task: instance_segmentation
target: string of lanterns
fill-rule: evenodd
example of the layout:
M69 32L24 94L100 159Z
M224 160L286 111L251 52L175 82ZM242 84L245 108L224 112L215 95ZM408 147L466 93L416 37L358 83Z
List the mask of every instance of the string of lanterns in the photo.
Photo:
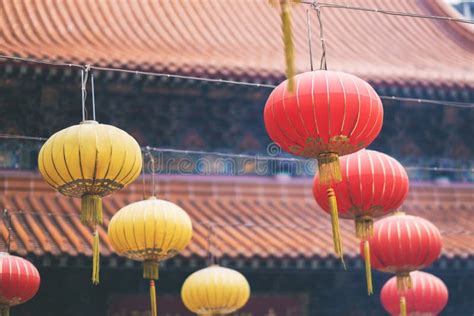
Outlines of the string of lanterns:
M396 160L382 153L364 149L376 138L382 126L383 110L380 99L368 83L352 75L331 71L319 70L294 76L295 92L288 91L288 81L282 82L270 95L264 110L265 126L271 138L287 152L300 156L318 159L318 172L314 178L313 190L316 202L331 215L335 253L343 260L343 250L338 217L355 220L357 238L361 239L361 255L366 261L367 293L372 294L371 268L396 274L400 315L406 315L412 307L411 291L414 287L410 272L427 267L439 256L441 249L441 237L437 228L426 220L398 212L373 224L373 219L386 215L398 209L407 195L409 183L406 171ZM98 225L102 225L102 212L101 197L112 193L135 181L143 167L143 160L139 145L129 134L115 127L88 120L83 116L83 122L58 132L49 138L41 148L38 159L39 170L48 184L64 195L81 198L81 221L94 229L92 283L99 284L99 234ZM143 262L143 277L150 281L150 309L153 316L158 316L155 282L159 276L159 263L178 254L190 243L192 236L192 223L186 212L173 203L157 199L153 193L151 198L125 206L112 217L108 229L108 236L112 246L118 254ZM236 271L213 264L190 275L182 287L182 300L186 307L194 313L206 315L219 315L231 313L243 307L250 297L250 286L244 276ZM34 291L26 292L20 301L11 301L4 292L0 292L1 316L8 316L8 307L25 301L33 296L39 286L39 273L31 283Z
M360 240L361 255L365 262L368 295L373 293L371 268L396 275L386 283L381 293L382 304L391 314L404 316L413 313L436 314L446 306L448 292L442 281L435 277L417 270L427 267L439 257L442 245L441 236L437 228L427 220L397 211L407 196L409 183L406 171L396 160L382 153L364 149L377 138L383 123L383 108L381 99L369 84L356 76L342 72L328 71L325 62L321 70L307 72L294 76L294 45L291 36L290 0L281 0L280 3L288 79L276 87L269 96L264 109L265 126L270 138L284 150L294 155L316 159L319 167L313 185L314 199L331 217L332 231L335 254L344 262L343 249L338 218L355 220L356 235ZM61 194L81 199L81 222L93 229L93 257L92 284L99 284L99 227L103 223L101 198L125 187L138 177L143 167L143 159L138 143L127 133L113 126L98 123L95 119L95 107L92 79L93 120L87 120L85 113L85 90L88 72L83 69L82 94L83 119L80 124L69 127L52 135L41 148L38 159L39 170L46 182ZM191 241L193 231L191 220L185 210L170 202L158 199L153 194L150 198L125 206L111 218L108 229L109 240L117 253L134 260L143 261L143 277L150 281L150 309L153 316L158 316L155 282L159 277L159 263L180 253ZM181 292L182 301L190 311L202 315L219 315L232 313L243 307L250 297L250 284L240 272L214 264L193 273L184 282ZM40 286L40 277L36 268L26 260L4 253L0 253L0 316L8 316L10 307L24 302L34 296ZM427 296L436 298L436 303L426 301ZM372 221L394 211L394 215Z
M396 160L382 153L363 149L375 139L382 127L383 109L380 99L368 83L350 74L321 70L294 76L295 92L288 91L288 81L282 82L270 95L264 110L265 126L271 138L286 151L295 155L318 159L318 170L313 185L315 200L331 217L335 254L343 260L343 244L340 237L339 218L355 220L356 235L361 241L361 256L365 259L368 295L373 293L371 268L396 274L398 299L400 314L404 316L412 307L411 291L414 287L409 272L427 267L440 255L441 239L438 229L426 220L398 212L373 224L374 219L398 210L407 195L409 183L406 171ZM112 193L135 181L143 167L143 159L138 143L127 133L113 126L101 124L94 120L86 120L84 115L81 123L58 132L49 138L41 148L38 159L39 170L48 184L64 195L81 198L81 221L94 229L92 283L99 284L99 234L98 225L102 224L101 197ZM190 243L192 236L192 223L185 210L170 202L157 199L153 193L151 198L125 206L111 218L108 229L109 240L117 253L134 260L143 261L143 277L150 281L150 309L153 316L158 316L155 282L159 276L159 263L178 254ZM204 315L220 315L234 312L243 307L250 297L250 286L244 276L237 271L213 264L190 275L183 285L181 294L183 302L190 311ZM21 302L0 299L1 316L7 316L7 307L27 300L31 297L26 295Z
M393 316L402 314L399 303L401 299L405 300L406 310L402 312L408 315L414 315L436 316L443 310L447 303L448 299L448 291L446 286L442 280L431 274L420 271L415 271L411 273L412 284L412 288L404 292L402 297L397 288L397 278L393 277L385 283L380 294L380 298L383 306L388 313Z

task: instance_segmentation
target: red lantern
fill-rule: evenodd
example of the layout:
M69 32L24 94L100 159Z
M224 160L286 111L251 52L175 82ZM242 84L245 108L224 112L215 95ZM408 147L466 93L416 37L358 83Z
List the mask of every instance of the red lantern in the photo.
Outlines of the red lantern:
M376 151L368 150L362 150L340 158L342 181L332 186L337 196L337 206L340 218L354 219L356 226L356 236L364 241L365 256L369 255L369 244L367 240L373 233L373 219L397 210L406 198L409 186L409 181L406 171L398 161L387 155ZM314 197L323 210L330 213L330 209L326 194L329 186L320 183L319 175L315 175L313 187ZM366 260L367 285L369 295L373 292L372 287L370 261Z
M398 291L395 277L391 278L383 287L380 295L382 304L387 312L393 315L407 314L413 316L417 315L434 316L440 313L446 305L448 300L448 290L444 282L434 275L424 272L419 271L411 272L412 288L402 293Z
M8 316L10 307L26 302L36 294L39 288L40 282L40 276L38 271L33 264L22 258L4 253L0 253L0 316Z
M375 269L384 272L396 273L397 278L397 286L400 291L411 288L410 272L427 267L439 257L442 246L441 236L439 230L430 222L420 217L406 215L398 211L395 215L381 219L374 224L374 231L373 236L368 239L370 246L370 258L367 258ZM364 258L364 242L361 242L361 253Z
M270 138L286 151L296 155L317 159L321 183L331 185L340 181L341 177L338 157L355 152L369 145L376 137L381 129L383 121L383 109L381 101L374 89L366 82L355 76L346 73L320 70L297 75L293 79L296 86L293 93L287 89L288 80L276 87L270 95L265 106L264 114L265 126ZM331 215L333 227L335 250L338 255L342 257L342 248L339 231L336 204L334 192L331 187L326 191L331 207Z

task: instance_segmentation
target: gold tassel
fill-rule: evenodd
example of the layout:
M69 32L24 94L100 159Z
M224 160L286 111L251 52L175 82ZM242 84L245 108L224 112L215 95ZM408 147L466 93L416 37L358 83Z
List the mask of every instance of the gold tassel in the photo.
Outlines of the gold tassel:
M340 258L345 268L341 238L338 215L337 204L335 193L332 188L328 188L327 191L328 202L330 211L332 227L333 238L333 242L336 255Z
M400 299L400 316L407 316L407 309L406 300L404 296L401 296Z
M83 195L81 201L81 222L86 225L94 226L102 223L103 219L102 210L102 198L98 195Z
M356 237L363 240L367 239L373 236L373 219L369 216L358 216L360 217L356 217L355 221L356 229Z
M294 77L296 72L295 68L295 50L292 33L292 20L291 15L290 0L283 0L281 3L281 17L283 38L285 54L286 74L288 81L288 86L287 84L288 91L294 91Z
M402 292L404 291L412 288L412 283L410 275L408 272L403 272L405 273L399 273L396 275L397 281L397 287L398 291Z
M374 294L373 293L373 287L372 278L371 267L370 248L369 241L365 239L364 244L364 255L365 265L366 279L368 295Z
M339 158L337 153L323 153L318 156L318 160L319 178L321 185L330 185L334 183L341 182L342 178L340 169Z
M155 282L154 280L150 280L150 295L151 311L151 315L153 316L157 316L157 302L156 293Z
M99 280L100 268L100 243L99 234L97 228L96 228L94 232L93 241L93 258L92 279L92 283L95 285L99 284L100 278Z
M151 280L155 280L159 279L159 262L155 261L148 260L144 261L143 278Z
M0 306L0 316L9 316L10 314L10 307L8 306Z

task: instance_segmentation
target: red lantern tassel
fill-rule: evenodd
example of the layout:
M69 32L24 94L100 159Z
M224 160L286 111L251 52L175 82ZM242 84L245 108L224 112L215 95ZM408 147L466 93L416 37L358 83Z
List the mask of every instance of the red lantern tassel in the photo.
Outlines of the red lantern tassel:
M150 280L150 297L151 311L151 315L153 316L157 316L157 304L156 293L155 282L154 280Z
M400 316L407 316L407 309L406 300L404 296L401 296L400 299Z
M338 213L337 206L337 202L334 190L331 188L327 189L328 202L330 210L333 238L334 247L336 255L340 258L345 268L341 238L339 223Z
M370 247L368 240L364 240L364 254L365 266L366 278L368 295L374 294L373 293L373 287L371 269Z
M0 316L9 316L10 314L10 310L9 306L0 306Z

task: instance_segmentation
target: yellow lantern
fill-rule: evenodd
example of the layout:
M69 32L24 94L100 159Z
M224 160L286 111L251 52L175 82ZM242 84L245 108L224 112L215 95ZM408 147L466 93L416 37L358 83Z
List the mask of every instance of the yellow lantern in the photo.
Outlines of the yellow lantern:
M88 120L62 130L51 136L41 148L38 159L39 170L47 183L59 192L65 195L81 199L81 221L85 224L95 227L102 222L102 203L101 198L124 187L133 181L139 176L142 166L142 159L141 150L135 139L125 132L113 126ZM93 247L94 258L93 263L93 274L92 279L94 284L99 283L99 242L97 229L95 229Z
M185 248L189 243L192 237L192 223L190 218L186 212L178 206L170 202L151 197L150 199L133 203L124 207L112 217L108 229L108 234L111 245L119 254L134 260L144 261L143 277L150 280L150 292L152 315L157 315L156 304L155 280L159 278L159 262L175 256Z
M247 302L250 296L250 287L248 282L244 276L237 271L217 265L213 265L204 269L195 272L186 279L182 287L181 295L184 305L191 311L199 315L219 315L232 313L243 307Z

